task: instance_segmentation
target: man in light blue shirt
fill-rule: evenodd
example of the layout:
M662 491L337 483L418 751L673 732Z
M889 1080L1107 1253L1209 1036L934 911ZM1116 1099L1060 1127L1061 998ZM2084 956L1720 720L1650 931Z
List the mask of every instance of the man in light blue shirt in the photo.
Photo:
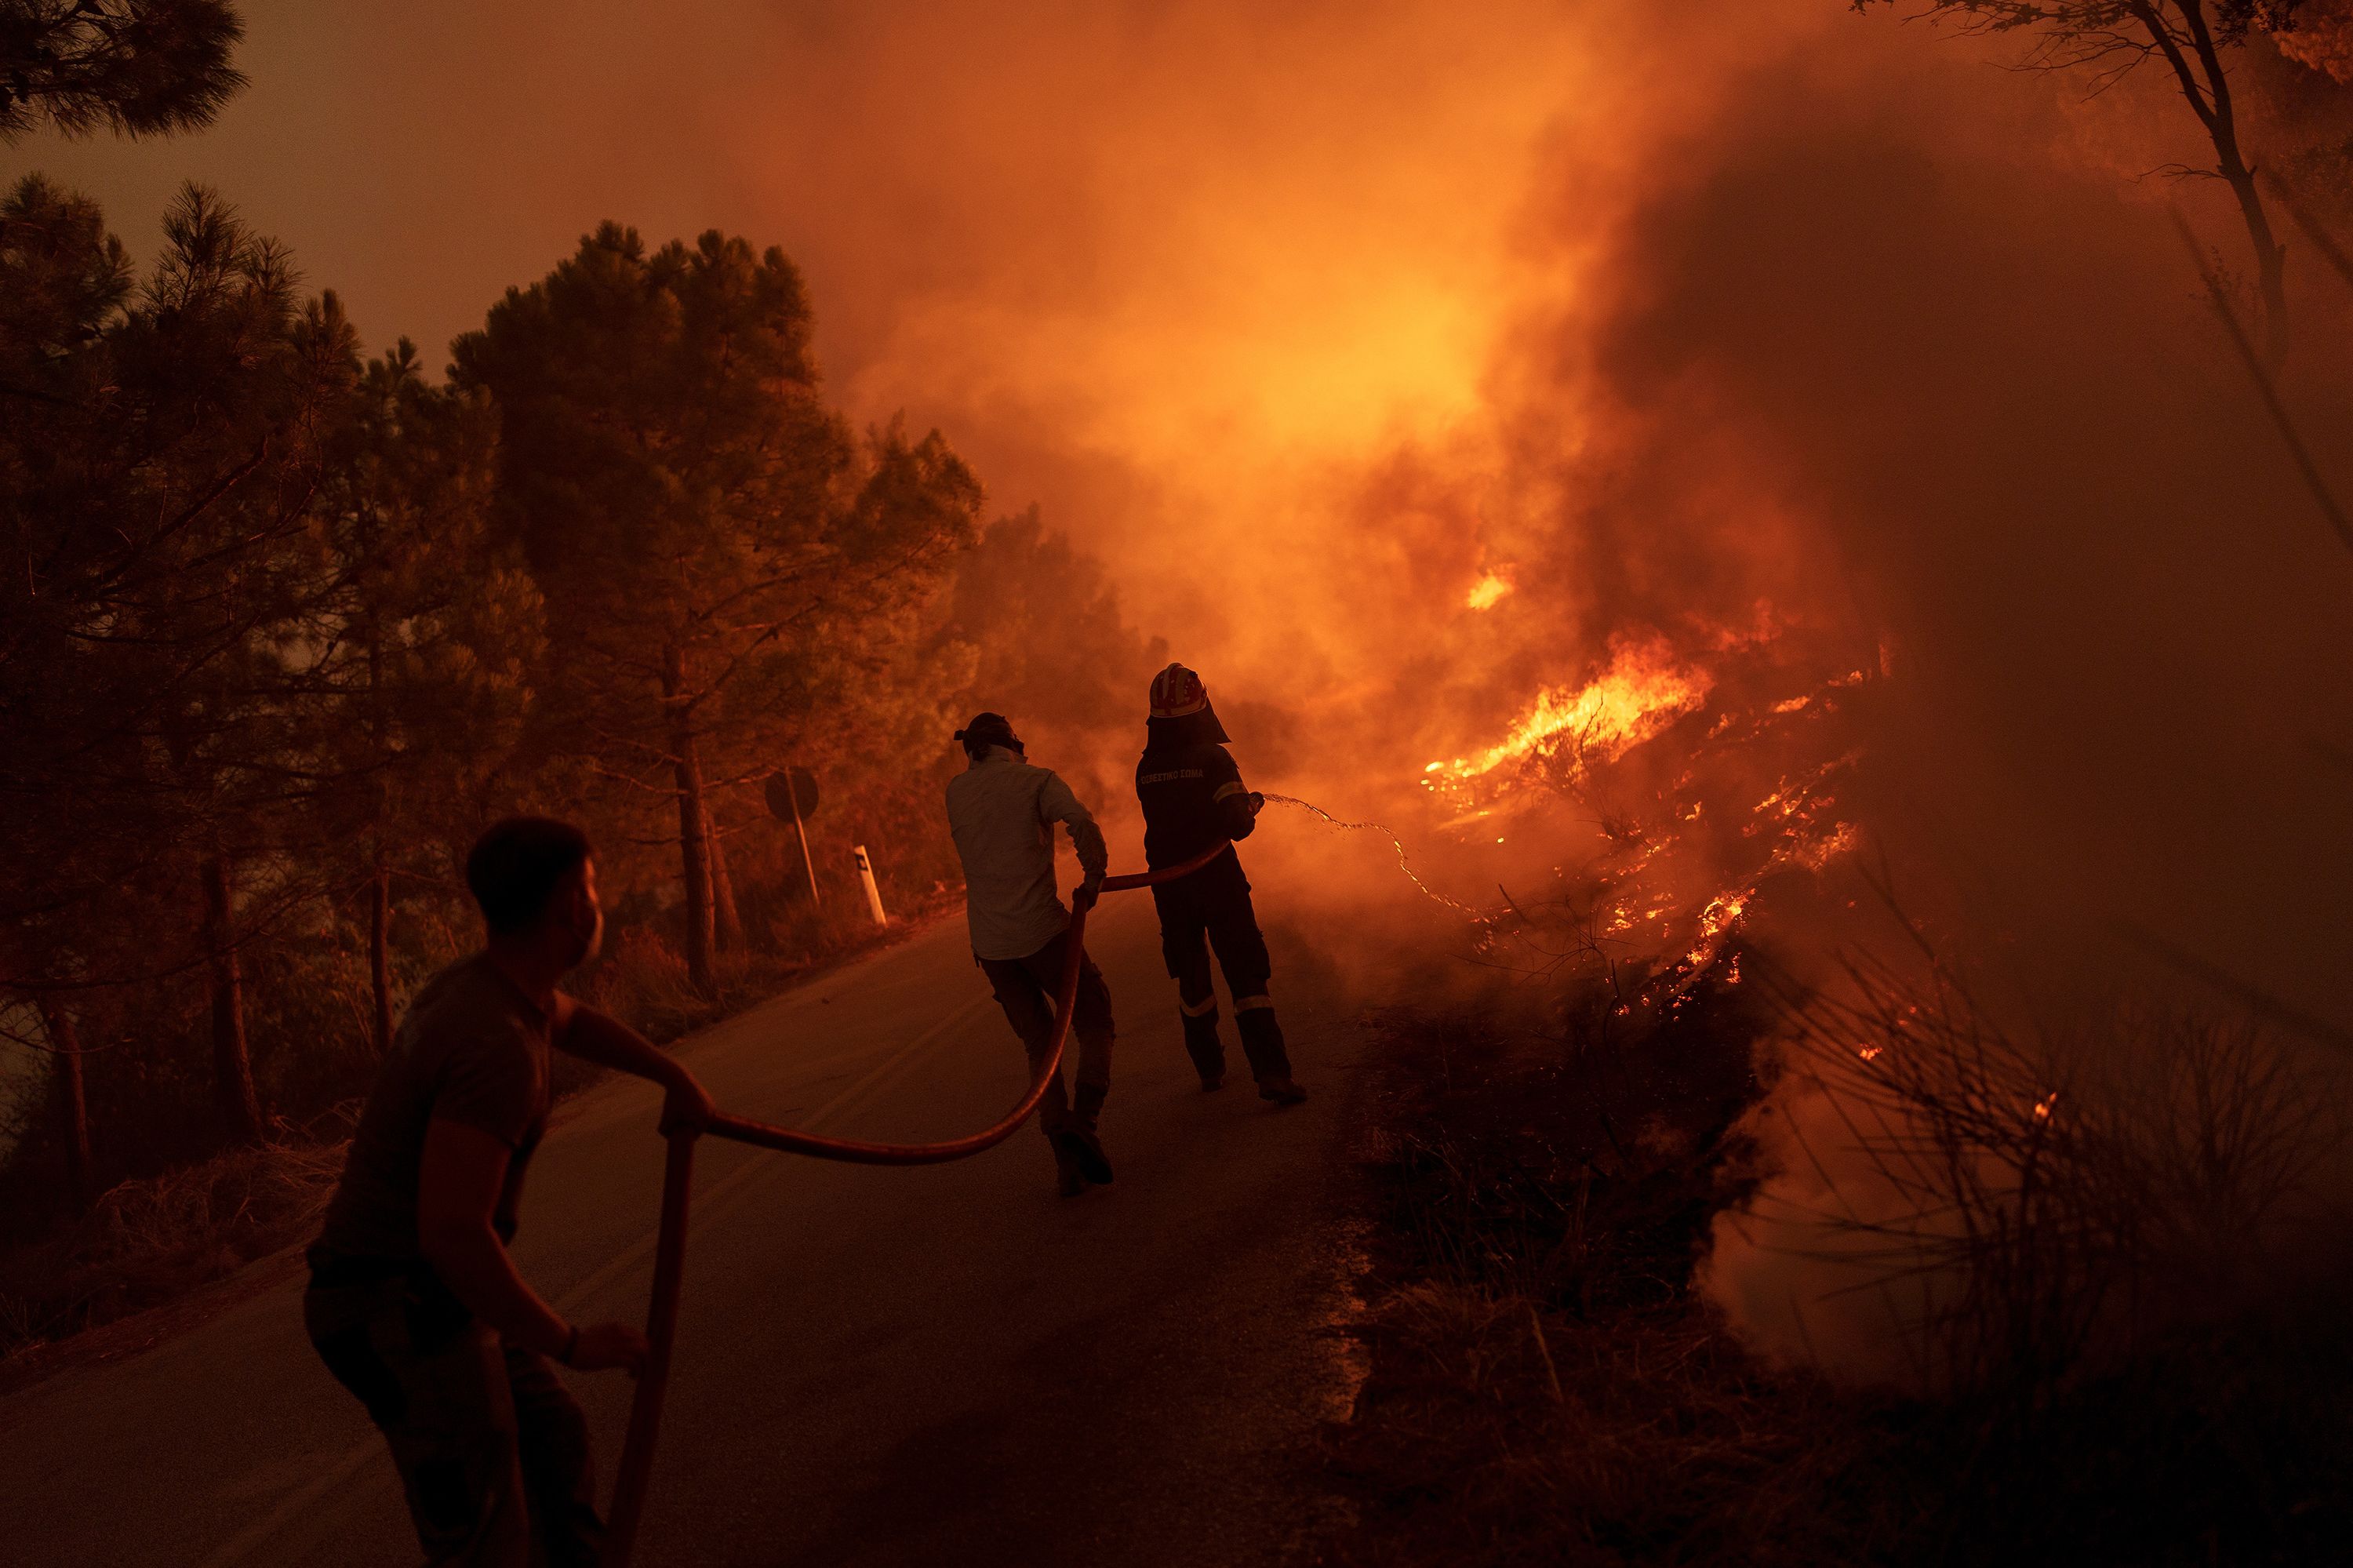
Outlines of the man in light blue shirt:
M1041 1068L1051 1044L1056 1001L1066 961L1071 916L1059 896L1054 863L1053 824L1062 823L1076 848L1082 875L1072 900L1081 908L1092 907L1107 871L1108 847L1092 817L1058 774L1028 763L1023 744L1002 715L983 712L955 735L968 757L969 768L948 782L945 808L966 881L968 923L973 950L1009 1022L1027 1047L1033 1074ZM1060 1190L1067 1197L1113 1179L1097 1133L1097 1120L1107 1095L1114 1030L1109 991L1094 963L1082 951L1072 1030L1078 1047L1075 1097L1068 1099L1059 1068L1041 1102L1039 1122L1055 1152Z

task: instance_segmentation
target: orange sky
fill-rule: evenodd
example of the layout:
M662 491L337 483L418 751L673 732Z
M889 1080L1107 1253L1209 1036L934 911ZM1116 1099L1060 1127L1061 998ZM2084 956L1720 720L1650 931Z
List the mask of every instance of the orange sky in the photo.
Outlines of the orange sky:
M1452 5L959 4L410 5L364 9L264 2L248 5L247 90L206 134L149 143L28 142L5 153L5 166L44 169L100 197L127 242L145 253L162 205L182 178L206 180L294 250L311 284L338 289L371 344L411 334L434 362L505 287L537 278L600 217L632 222L655 241L714 225L783 246L808 272L828 376L856 415L939 425L976 464L1001 510L1043 502L1050 519L1111 555L1146 616L1185 605L1187 567L1249 541L1253 573L1308 568L1263 550L1270 528L1287 533L1320 467L1356 460L1395 437L1437 438L1472 411L1501 312L1520 285L1511 234L1536 161L1584 86L1561 7L1531 0Z

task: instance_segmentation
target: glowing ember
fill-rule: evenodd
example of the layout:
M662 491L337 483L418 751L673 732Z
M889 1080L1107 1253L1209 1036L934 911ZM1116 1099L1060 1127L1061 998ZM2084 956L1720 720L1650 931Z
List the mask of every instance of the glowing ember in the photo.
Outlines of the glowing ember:
M1820 872L1834 861L1842 859L1854 848L1858 839L1857 830L1852 823L1840 822L1824 837L1798 843L1791 851L1791 859L1811 870Z
M1725 938L1741 918L1754 890L1743 888L1721 893L1706 906L1698 921L1698 941L1685 957L1685 963L1694 972L1712 964L1721 948Z

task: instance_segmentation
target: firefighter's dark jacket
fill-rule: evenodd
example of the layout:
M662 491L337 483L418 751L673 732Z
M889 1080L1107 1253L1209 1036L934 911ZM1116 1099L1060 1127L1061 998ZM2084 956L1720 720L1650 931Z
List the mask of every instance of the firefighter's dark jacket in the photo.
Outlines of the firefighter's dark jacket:
M1154 721L1152 737L1137 766L1136 787L1145 822L1145 849L1148 866L1160 867L1188 860L1222 840L1244 840L1255 828L1252 799L1229 752L1219 742L1225 737L1213 715L1204 714L1207 725L1188 725L1182 721Z

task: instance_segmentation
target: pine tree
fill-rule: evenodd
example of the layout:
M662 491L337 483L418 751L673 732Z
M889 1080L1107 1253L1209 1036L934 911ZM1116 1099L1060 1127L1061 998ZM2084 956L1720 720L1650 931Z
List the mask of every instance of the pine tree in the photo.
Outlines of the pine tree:
M244 29L235 7L223 0L0 0L0 141L13 141L42 123L71 135L104 125L125 136L184 132L206 126L246 81L229 62Z
M259 1137L261 1117L244 1041L241 948L293 890L280 871L254 885L242 874L250 864L275 866L272 818L310 785L284 758L293 726L285 680L311 564L308 533L325 419L348 389L348 331L328 302L301 304L284 251L250 232L215 195L190 186L166 215L164 255L138 290L93 206L34 177L18 184L0 213L0 391L15 417L0 425L0 802L11 812L13 852L0 866L0 985L22 991L136 983L200 967L210 974L216 1096L222 1123L237 1137ZM184 934L157 925L174 908L189 911Z
M458 383L491 392L501 409L500 513L522 548L547 604L548 655L541 679L547 745L584 762L608 803L633 821L655 806L675 822L688 972L698 989L712 990L718 896L711 840L714 796L772 771L784 716L754 694L789 684L828 627L858 626L931 592L948 556L973 537L979 485L936 433L912 442L895 425L858 440L822 399L809 343L811 314L799 273L781 253L713 232L649 253L635 232L607 223L538 285L512 291L455 348Z
M389 1046L394 1022L391 926L403 887L452 885L459 869L438 846L464 842L490 810L481 797L488 779L514 746L531 696L526 673L542 647L541 600L517 553L489 537L497 415L483 395L429 386L408 340L367 365L329 451L318 510L319 585L308 602L304 645L312 652L300 683L316 744L315 859L354 869L367 906L372 1044L378 1054Z

